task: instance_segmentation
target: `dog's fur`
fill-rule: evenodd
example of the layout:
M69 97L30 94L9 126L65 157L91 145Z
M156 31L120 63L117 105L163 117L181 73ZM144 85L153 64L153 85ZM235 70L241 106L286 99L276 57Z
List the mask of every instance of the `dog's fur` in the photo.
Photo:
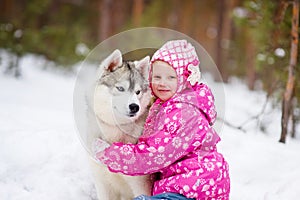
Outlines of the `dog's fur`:
M151 97L148 85L149 67L150 64L148 56L139 61L123 61L121 52L116 50L101 62L99 69L99 77L94 89L95 89L88 102L91 109L88 115L88 137L87 141L89 150L95 138L100 138L111 144L114 142L135 143L142 132L147 113L147 107L150 101ZM130 200L141 194L150 195L152 183L149 176L128 176L120 174L112 173L108 170L106 166L97 162L92 159L92 169L95 180L97 195L99 200Z

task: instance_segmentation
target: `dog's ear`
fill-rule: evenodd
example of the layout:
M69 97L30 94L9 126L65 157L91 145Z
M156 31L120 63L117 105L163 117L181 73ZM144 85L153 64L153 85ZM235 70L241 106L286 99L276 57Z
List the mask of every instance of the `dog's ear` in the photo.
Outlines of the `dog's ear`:
M150 61L150 57L148 56L146 56L146 57L138 61L134 61L136 62L134 63L137 69L143 76L146 80L148 80L149 74Z
M115 49L117 50L113 50L115 51L113 52L103 61L101 65L103 65L105 70L108 71L112 72L113 71L118 67L122 65L122 55L119 49Z

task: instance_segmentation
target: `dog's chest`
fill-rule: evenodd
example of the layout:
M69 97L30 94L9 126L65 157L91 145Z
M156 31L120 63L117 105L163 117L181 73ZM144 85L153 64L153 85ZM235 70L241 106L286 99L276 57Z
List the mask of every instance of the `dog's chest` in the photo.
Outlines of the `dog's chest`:
M132 124L134 125L129 124L122 126L123 125L118 126L114 126L106 124L102 124L101 127L101 132L100 137L109 143L119 142L130 143L135 143L137 142L137 138L141 133L142 130L138 127L134 127L137 125ZM140 133L137 133L137 131L140 131Z

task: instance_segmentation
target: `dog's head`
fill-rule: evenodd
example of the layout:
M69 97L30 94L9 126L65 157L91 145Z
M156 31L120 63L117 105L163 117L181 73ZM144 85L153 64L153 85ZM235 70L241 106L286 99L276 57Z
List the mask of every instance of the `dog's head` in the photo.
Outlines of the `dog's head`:
M145 112L150 100L150 93L148 83L150 60L148 56L138 61L123 61L121 51L116 50L111 54L102 62L100 66L103 70L95 89L94 98L94 105L95 113L100 120L110 124L126 124L136 120L139 116Z

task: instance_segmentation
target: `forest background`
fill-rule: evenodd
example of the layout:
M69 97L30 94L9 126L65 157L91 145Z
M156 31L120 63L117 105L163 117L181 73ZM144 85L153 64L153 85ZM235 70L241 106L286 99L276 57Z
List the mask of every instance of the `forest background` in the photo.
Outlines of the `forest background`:
M81 60L98 44L113 35L126 30L141 27L161 27L176 30L189 36L201 44L213 58L222 76L222 80L215 76L216 81L230 82L231 77L238 77L245 81L250 90L264 90L267 94L267 101L272 101L275 107L282 106L281 135L279 141L285 143L287 133L295 137L300 118L300 104L299 65L298 60L299 0L273 0L157 0L0 0L0 48L11 53L10 62L2 71L7 74L19 78L23 75L19 67L19 59L26 54L33 53L44 57L65 69L71 69L73 65ZM243 127L234 127L240 129Z

